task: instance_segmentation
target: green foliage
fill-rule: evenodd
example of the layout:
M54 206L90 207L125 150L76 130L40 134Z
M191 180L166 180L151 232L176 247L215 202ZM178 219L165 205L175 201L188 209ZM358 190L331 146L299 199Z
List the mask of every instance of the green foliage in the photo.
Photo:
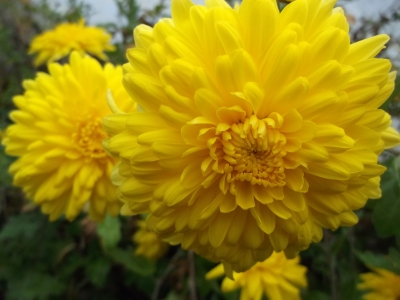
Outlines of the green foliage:
M6 297L8 299L46 299L50 295L58 295L65 289L65 285L61 281L60 276L54 275L53 261L49 260L50 257L55 258L69 240L64 240L58 239L51 243L46 242L48 238L54 235L54 227L47 225L47 221L45 217L38 213L30 213L13 216L3 228L0 234L0 279L8 281L8 287Z
M302 299L307 300L330 300L331 298L329 294L320 291L314 290L310 291L307 291L302 294Z
M393 235L400 234L400 228L399 224L400 216L400 157L395 157L390 159L386 163L387 169L385 173L382 177L381 190L382 188L382 197L375 206L372 216L372 221L379 236L386 237Z
M134 28L138 25L139 7L136 2L135 0L116 0L116 4L118 8L119 15L124 18L128 21L126 28Z
M10 300L48 299L49 296L53 296L60 295L65 289L65 285L56 278L48 274L33 272L28 270L20 277L14 278L10 283L7 291L6 298Z
M373 252L367 251L363 253L357 252L357 256L363 263L369 267L381 268L389 270L395 273L400 275L400 252L394 248L390 248L388 255L379 255Z
M110 260L105 257L101 256L97 257L93 257L88 261L87 262L85 266L85 274L96 287L100 287L106 284L106 280L111 268L112 264Z
M111 217L110 215L107 215L105 219L101 223L97 224L97 232L99 236L101 239L103 246L107 249L113 248L117 246L117 245L121 239L121 224L119 218L115 217Z
M3 170L3 172L0 172L0 189L11 185L11 183L12 179L10 174L7 171L9 167L9 166L13 160L14 159L9 156L7 156L4 152L4 147L0 146L0 170Z
M139 275L147 277L153 274L155 269L154 268L154 264L145 258L139 257L133 255L133 250L130 246L128 249L124 250L117 248L112 249L108 251L108 255L116 262L121 264L131 271Z
M80 218L71 223L61 220L49 224L46 216L42 215L39 210L35 210L11 217L0 232L0 286L7 286L5 293L6 299L21 299L25 300L42 299L59 299L60 295L70 295L75 299L78 294L80 299L112 299L117 297L115 289L119 288L127 291L132 295L140 295L140 299L145 299L141 291L143 287L136 283L147 281L147 292L154 287L154 280L152 276L155 271L155 264L146 260L133 255L132 246L122 247L115 246L105 251L103 245L103 237L97 237L87 227L88 220ZM129 245L129 240L121 239L122 244ZM124 227L129 224L120 222L120 226ZM96 225L89 222L90 228Z
M104 250L105 255L112 259L116 263L120 264L129 270L141 276L148 277L154 273L155 269L155 265L151 262L145 258L141 257L134 256L133 253L134 252L132 247L127 247L126 249L118 248L117 246L120 241L122 237L121 232L121 220L117 217L112 217L108 214L102 223L97 224L97 233L99 237Z

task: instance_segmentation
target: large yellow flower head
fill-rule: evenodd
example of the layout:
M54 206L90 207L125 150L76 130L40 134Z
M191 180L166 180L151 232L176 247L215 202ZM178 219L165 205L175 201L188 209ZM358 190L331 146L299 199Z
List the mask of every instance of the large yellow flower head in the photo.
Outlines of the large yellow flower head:
M101 120L104 116L111 113L106 101L107 88L111 90L118 105L125 111L132 111L135 107L122 85L122 68L107 64L103 67L93 58L75 52L70 55L70 63L65 65L54 63L49 64L49 74L39 72L35 80L24 80L25 94L13 98L18 109L11 112L10 118L16 123L8 127L3 143L7 154L20 157L10 166L10 172L14 177L14 184L23 188L27 196L42 207L43 212L50 215L50 219L54 220L64 213L69 220L73 220L88 202L90 217L95 220L101 220L108 211L112 215L117 215L121 205L117 199L115 186L111 183L110 176L116 160L107 155L102 146L102 140L108 136L102 129Z
M241 288L240 300L261 300L264 294L268 297L268 300L295 300L300 299L300 288L307 286L307 281L306 274L307 268L299 264L300 258L298 257L288 260L282 252L278 253L273 253L268 259L263 262L258 262L248 270L242 273L233 273L234 281L227 277L223 280L221 288L223 292L229 292ZM206 274L206 279L213 279L222 276L224 273L223 265L221 264Z
M89 53L103 60L109 60L103 51L114 51L116 47L110 44L111 39L111 35L107 33L104 29L96 27L86 27L82 19L79 23L64 23L59 25L52 30L47 31L35 37L32 41L29 50L29 54L38 54L34 61L35 67L45 63L58 60L66 56L71 53L71 51L76 50L82 53Z
M162 19L152 28L140 24L133 32L137 47L126 52L130 63L124 66L124 87L144 111L132 114L115 114L104 119L104 128L112 137L104 142L105 147L120 160L117 168L120 199L124 202L123 213L149 213L148 227L169 243L178 244L214 261L223 261L227 270L245 271L258 261L264 261L274 251L284 251L288 257L295 257L299 251L322 239L322 228L336 229L340 226L354 225L358 220L353 210L361 208L369 198L381 197L379 179L385 168L377 164L378 156L384 149L399 143L399 134L391 126L390 116L378 108L393 91L395 75L388 60L374 58L388 40L388 35L379 35L350 45L348 24L341 8L332 9L336 0L296 0L279 12L276 0L245 0L233 10L222 0L206 0L206 6L194 5L188 0L172 0L172 19Z
M396 300L400 299L400 276L387 270L379 268L373 268L374 272L362 274L360 275L362 282L358 285L358 289L365 290L369 290L369 292L362 296L364 300Z
M156 260L163 256L168 249L168 243L165 242L159 239L158 236L147 228L146 221L142 220L138 221L139 229L134 233L132 240L138 245L135 251L135 255L144 256L151 260Z

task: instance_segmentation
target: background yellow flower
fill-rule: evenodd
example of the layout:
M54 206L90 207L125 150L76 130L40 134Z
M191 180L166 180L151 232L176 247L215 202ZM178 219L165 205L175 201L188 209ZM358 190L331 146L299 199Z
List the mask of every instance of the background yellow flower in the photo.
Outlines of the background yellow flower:
M135 255L143 256L148 258L151 260L156 260L163 256L168 249L168 243L164 242L158 238L154 232L148 230L146 223L147 222L143 220L139 220L137 224L138 224L139 228L135 233L132 239L138 245L135 251Z
M221 288L223 292L229 292L241 288L240 300L261 300L264 294L271 300L295 300L300 299L300 288L307 287L307 280L306 276L307 268L299 264L301 258L287 259L283 253L274 253L268 259L263 262L258 262L248 270L242 273L233 273L234 281L227 277L223 279ZM206 279L213 279L222 276L224 273L223 265L221 264L206 274Z
M382 34L350 45L348 24L342 9L333 7L336 1L297 0L289 4L280 13L275 0L244 1L234 10L221 0L206 1L206 6L193 5L189 0L172 0L172 19L162 19L152 28L140 24L134 31L136 48L126 51L130 63L125 65L124 87L144 111L131 114L116 114L105 118L104 126L111 136L103 145L122 162L115 168L120 177L117 182L125 214L149 213L148 226L163 239L215 261L223 261L227 271L245 271L258 261L263 261L275 251L284 251L288 257L294 257L311 243L320 241L323 234L322 228L335 229L356 224L358 219L353 211L364 206L368 198L376 199L381 196L379 181L385 167L378 164L378 156L383 150L399 143L399 135L391 126L391 116L379 109L393 91L395 75L388 60L374 58L390 38ZM119 123L117 132L109 125Z
M13 98L18 109L11 112L10 117L15 123L7 128L6 135L2 142L8 154L20 157L10 166L10 172L14 177L14 184L23 188L27 196L42 207L42 211L50 216L50 220L54 220L64 213L69 220L74 219L87 203L89 206L90 218L101 221L107 212L114 216L118 214L120 205L110 178L115 161L103 150L101 142L107 135L100 126L102 117L111 113L106 102L107 89L111 90L119 107L126 111L132 111L136 104L130 100L121 83L122 69L107 63L104 68L93 58L75 52L70 55L70 63L65 65L55 63L49 64L49 74L39 72L34 80L25 80L23 84L25 89L25 94Z
M380 268L370 268L375 272L366 273L360 275L362 281L357 287L362 290L369 290L363 297L364 300L396 300L400 299L400 276L390 271Z
M29 54L38 54L34 61L35 67L45 63L58 60L66 56L71 53L71 51L76 50L82 53L89 53L103 60L108 60L107 56L104 53L104 51L114 51L115 47L110 44L111 40L111 35L107 33L104 29L96 27L86 27L83 19L78 23L64 23L35 37L32 41L29 50Z

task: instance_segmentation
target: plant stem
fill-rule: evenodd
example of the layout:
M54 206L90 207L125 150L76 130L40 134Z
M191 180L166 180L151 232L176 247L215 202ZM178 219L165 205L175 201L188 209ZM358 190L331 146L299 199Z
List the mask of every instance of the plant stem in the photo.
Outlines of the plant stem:
M327 260L329 268L329 276L330 286L331 296L331 300L339 300L338 296L337 283L336 263L336 259L335 255L332 251L332 245L335 239L334 235L330 231L326 230L324 230L324 246L327 258Z
M189 269L189 281L190 299L193 300L197 300L196 287L195 265L194 256L194 252L192 251L188 251Z
M159 293L163 283L166 279L171 271L175 268L175 265L177 261L181 256L183 252L181 249L178 249L172 258L170 262L164 270L160 277L157 279L154 290L151 297L151 300L158 300L159 298Z

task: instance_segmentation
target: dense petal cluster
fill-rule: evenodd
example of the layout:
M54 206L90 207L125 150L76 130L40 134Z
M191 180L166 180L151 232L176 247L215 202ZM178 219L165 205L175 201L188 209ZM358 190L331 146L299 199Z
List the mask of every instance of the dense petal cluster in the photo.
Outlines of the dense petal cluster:
M280 253L273 253L268 259L263 262L258 262L248 270L242 273L233 273L234 280L227 277L223 279L221 288L223 292L229 292L241 288L240 300L261 300L264 294L271 300L300 300L300 288L307 287L307 281L306 274L307 268L299 264L300 258L287 259L282 251ZM213 279L222 276L224 273L223 265L221 264L206 274L206 279Z
M358 289L365 290L369 290L369 292L362 296L364 300L396 300L400 299L400 276L387 270L379 268L373 268L374 272L362 274L360 275L362 282L358 285Z
M18 109L11 112L10 117L15 123L7 128L5 137L2 142L6 147L6 154L20 157L10 166L10 172L14 177L14 184L23 188L27 196L42 207L42 211L54 220L64 213L69 220L73 220L88 202L90 217L95 220L101 220L108 211L112 215L117 215L121 206L117 199L115 186L111 183L110 176L116 160L109 156L102 147L102 140L108 136L102 128L101 119L106 115L111 113L106 101L107 88L111 90L119 107L125 111L133 111L136 107L122 86L122 68L107 64L103 67L93 58L75 52L70 55L70 63L65 65L54 63L48 64L49 74L39 72L34 80L24 80L25 94L14 97L14 103Z
M233 10L222 0L207 0L205 6L195 5L188 0L172 0L172 19L162 19L152 28L140 24L134 31L136 47L127 51L129 63L124 66L124 87L144 111L132 114L117 114L104 118L103 126L111 136L103 145L120 160L115 170L115 183L119 185L119 197L124 203L123 212L129 214L149 213L148 226L161 238L173 244L178 244L214 261L222 261L228 270L245 271L258 261L264 261L275 251L284 251L288 257L294 257L311 243L321 241L323 228L334 230L341 226L355 225L357 218L353 211L364 206L368 198L381 197L379 182L385 168L377 164L378 156L383 150L399 143L399 135L391 126L391 116L378 108L393 91L395 75L388 60L374 57L388 41L388 36L380 35L350 44L348 23L341 8L333 8L336 0L297 0L289 4L280 13L275 0L245 0Z
M138 222L139 229L133 234L133 241L138 245L135 251L135 255L143 256L148 258L151 260L156 260L163 256L168 249L168 243L165 242L159 239L158 236L147 228L146 221L142 220Z
M45 32L35 37L30 44L29 54L38 54L34 61L35 67L45 63L58 60L70 54L74 49L82 53L89 53L103 60L109 59L107 58L103 51L115 51L115 46L111 45L111 35L107 33L104 29L96 27L86 27L82 19L79 23L64 23L59 25L53 29Z

